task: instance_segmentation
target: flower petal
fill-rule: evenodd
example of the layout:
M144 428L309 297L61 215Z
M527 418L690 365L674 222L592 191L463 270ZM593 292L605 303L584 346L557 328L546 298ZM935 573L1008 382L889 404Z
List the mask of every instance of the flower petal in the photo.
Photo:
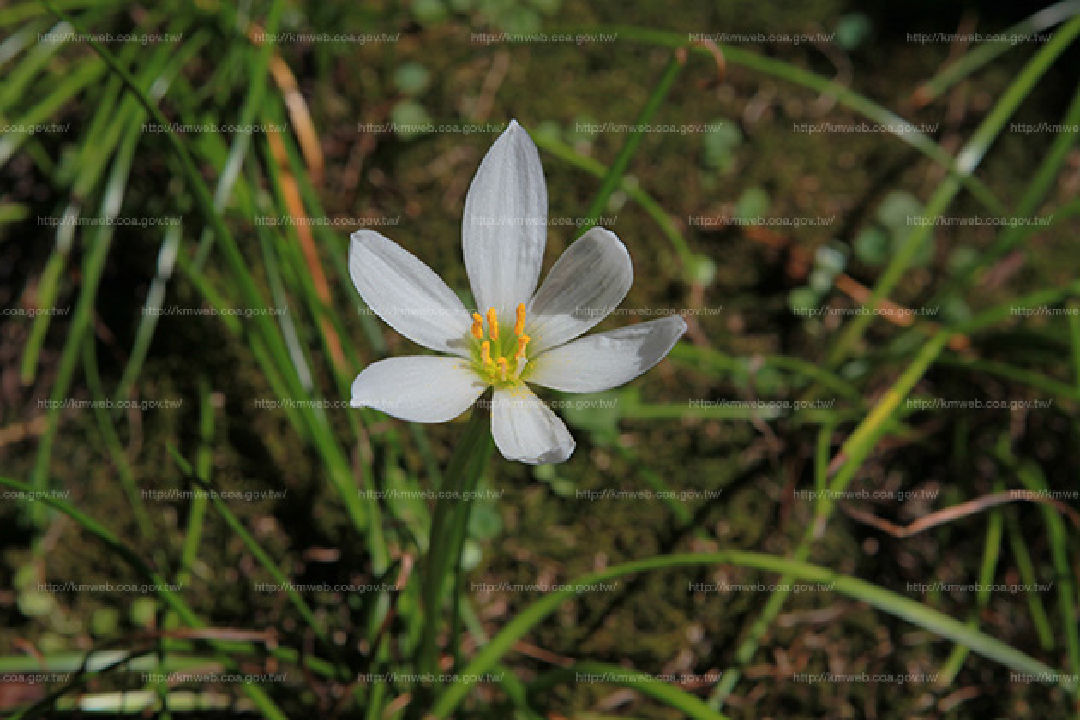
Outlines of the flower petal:
M458 358L438 356L406 356L381 360L366 367L352 383L351 407L371 407L403 420L426 423L444 422L453 419L469 408L481 394L486 386L464 361Z
M465 340L471 322L469 314L458 297L433 270L398 244L371 230L359 230L351 235L349 266L351 277L359 293L370 309L403 336L425 347L462 356L468 356Z
M506 459L532 464L542 464L562 462L569 458L575 447L575 442L563 422L528 387L521 386L511 389L495 389L492 407L492 431L495 444Z
M525 130L512 119L507 128L494 143L481 163L467 193L463 217L462 236L464 260L478 310L482 313L492 306L502 315L512 316L517 304L528 300L536 287L542 261L547 231L547 190L537 149Z
M526 331L531 337L530 352L537 353L576 338L601 321L623 300L632 283L633 271L630 257L624 245L615 234L603 228L594 227L573 243L557 260L530 304Z
M647 371L665 357L686 329L686 322L679 316L671 316L582 338L548 351L537 357L527 380L532 383L567 392L598 392L622 385Z

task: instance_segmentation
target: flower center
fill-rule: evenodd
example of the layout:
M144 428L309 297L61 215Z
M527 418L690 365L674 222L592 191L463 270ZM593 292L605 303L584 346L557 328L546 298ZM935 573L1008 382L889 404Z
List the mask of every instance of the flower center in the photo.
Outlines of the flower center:
M484 317L478 313L472 314L473 322L470 330L473 365L478 374L490 384L499 387L521 384L521 376L528 363L526 348L531 338L524 333L526 310L523 302L516 307L516 320L513 330L513 335L501 334L497 314L495 308L489 308L486 314L487 330L485 335Z

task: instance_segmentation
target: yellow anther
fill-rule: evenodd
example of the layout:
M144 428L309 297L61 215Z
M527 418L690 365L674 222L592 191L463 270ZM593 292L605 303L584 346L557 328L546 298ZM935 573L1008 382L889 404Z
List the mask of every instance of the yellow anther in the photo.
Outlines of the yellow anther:
M472 313L473 323L471 329L471 335L477 339L482 339L483 335L483 317L477 313Z
M507 378L508 366L508 362L505 357L498 357L497 364L499 369L500 375L500 379L505 382Z
M516 309L516 321L514 329L515 335L522 336L524 332L524 326L525 322L526 310L524 303L519 303Z
M492 360L490 354L490 341L483 341L481 345L482 359L482 364L486 366L492 364Z
M487 317L489 328L489 335L492 340L499 340L499 329L497 315L495 310L493 307L488 309L487 313Z
M514 359L518 360L525 357L525 353L526 347L531 338L527 335L519 334L518 341L518 347Z

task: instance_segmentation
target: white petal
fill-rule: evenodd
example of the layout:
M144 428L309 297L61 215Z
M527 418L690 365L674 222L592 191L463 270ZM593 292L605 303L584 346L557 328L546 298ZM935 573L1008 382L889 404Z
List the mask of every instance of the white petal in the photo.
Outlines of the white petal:
M478 310L483 314L489 306L496 308L500 315L512 317L517 304L527 301L535 289L542 262L547 230L547 190L537 149L524 129L513 119L484 157L467 193L463 217L462 236L464 260Z
M349 266L351 277L364 302L381 318L403 336L430 349L467 356L465 341L471 322L470 316L461 301L433 270L402 247L378 233L370 230L360 230L351 235Z
M534 353L559 345L579 336L597 324L621 302L632 284L633 274L631 259L625 247L615 234L603 228L594 227L572 244L556 261L528 308L526 332L531 338L529 349Z
M575 442L563 422L528 387L521 386L511 389L495 389L492 407L492 430L494 441L502 455L507 459L532 464L542 464L562 462L569 458L575 447Z
M527 378L529 382L568 392L598 392L622 385L647 371L665 357L687 328L685 322L679 315L663 318L585 337L546 352L536 358L535 366Z
M438 356L406 356L381 360L366 367L352 383L351 407L371 407L403 420L426 423L444 422L453 419L469 408L481 394L486 386L464 361L458 358Z

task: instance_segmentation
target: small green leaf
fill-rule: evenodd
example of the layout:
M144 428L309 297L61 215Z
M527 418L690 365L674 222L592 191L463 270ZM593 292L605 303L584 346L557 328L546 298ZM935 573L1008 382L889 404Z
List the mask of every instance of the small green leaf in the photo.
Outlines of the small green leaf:
M710 131L704 134L704 161L706 166L723 172L729 170L734 164L734 151L741 143L743 138L740 129L735 125L725 120L721 120L712 124Z
M430 73L422 64L414 62L407 62L396 68L394 75L394 83L398 90L407 95L417 95L427 88L430 81Z
M819 303L820 296L813 288L804 286L792 289L789 293L788 299L789 305L793 311L797 313L813 309L817 307Z
M422 24L436 24L446 19L448 12L441 0L414 0L410 7L413 17Z
M735 214L740 220L747 220L764 216L768 210L770 202L769 196L765 190L757 187L752 187L745 190L740 196L736 203Z
M27 589L20 592L17 597L17 604L20 612L27 617L41 617L51 614L57 605L54 597L51 593L35 589Z
M895 236L904 236L913 228L912 221L916 218L921 217L923 210L923 205L917 198L905 191L892 191L884 199L878 209L877 218Z
M119 612L116 608L110 607L102 607L94 610L91 616L90 625L90 629L92 634L98 637L109 637L115 635L119 625Z
M710 286L715 280L717 273L717 267L715 262L710 258L704 255L697 255L692 258L691 265L689 269L689 275L695 283L705 287Z
M860 261L869 265L881 265L888 259L891 245L889 238L884 231L877 227L869 227L864 229L859 233L854 242L855 252Z
M425 109L415 101L407 100L396 104L390 113L396 134L403 140L409 140L423 135L430 131L432 126L430 117Z
M870 36L872 29L872 23L866 14L856 12L844 15L839 18L835 27L835 38L837 43L846 50L853 50L860 46Z
M130 604L129 616L132 623L138 626L145 627L151 626L154 622L157 606L155 599L148 597L141 597L136 599Z

